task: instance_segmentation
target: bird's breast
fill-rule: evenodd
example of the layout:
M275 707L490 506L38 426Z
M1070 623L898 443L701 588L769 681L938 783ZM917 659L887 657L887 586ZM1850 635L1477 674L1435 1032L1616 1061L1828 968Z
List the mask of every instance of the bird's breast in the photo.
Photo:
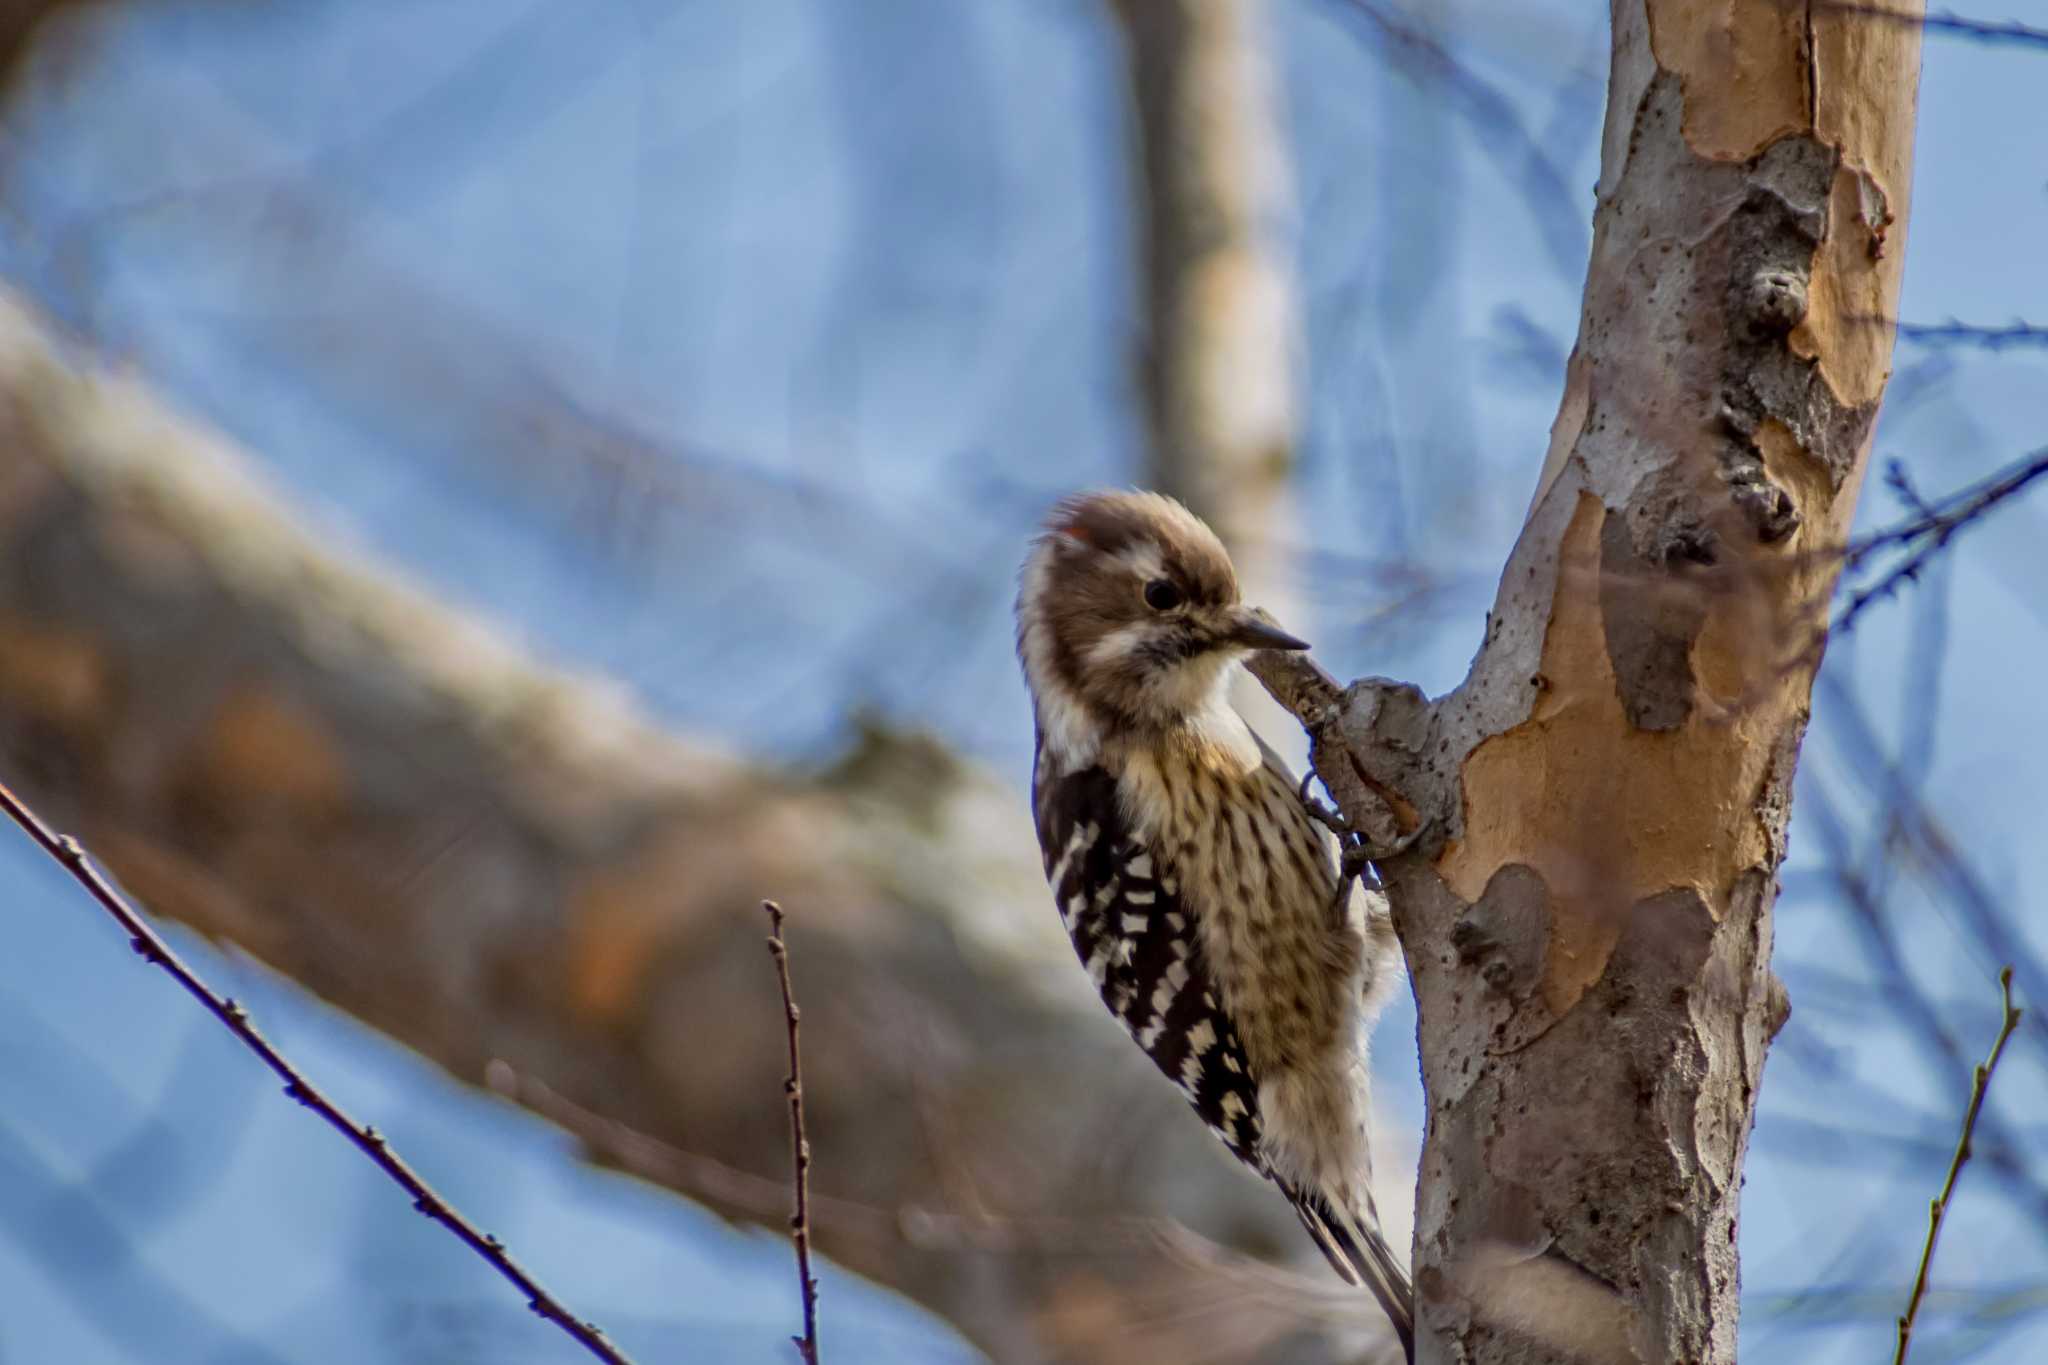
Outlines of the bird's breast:
M1119 797L1135 831L1174 871L1197 926L1199 950L1236 1021L1254 1066L1261 1071L1295 1066L1352 1047L1364 946L1351 916L1332 911L1337 879L1330 853L1285 776L1257 758L1247 771L1227 755L1192 746L1161 746L1128 755L1119 777Z

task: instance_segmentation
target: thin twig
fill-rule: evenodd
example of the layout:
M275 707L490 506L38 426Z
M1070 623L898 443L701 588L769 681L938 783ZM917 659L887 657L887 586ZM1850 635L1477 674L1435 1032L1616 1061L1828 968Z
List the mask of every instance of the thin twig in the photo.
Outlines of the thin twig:
M1889 840L1880 840L1887 861L1871 872L1856 865L1847 829L1833 793L1823 779L1816 778L1801 796L1803 818L1810 818L1835 886L1881 986L1878 996L1909 1025L1912 1042L1925 1052L1928 1068L1943 1076L1969 1070L1963 1046L1946 1023L1940 1007L1915 978L1908 955L1898 941L1886 895L1892 883L1890 859L1902 851ZM2012 1132L1995 1111L1977 1120L1989 1142L1981 1154L1972 1138L1972 1157L1989 1165L2011 1198L2038 1219L2048 1224L2048 1195L2024 1158L2028 1143ZM1902 1141L1863 1139L1873 1151L1914 1150ZM1911 798L1906 786L1897 784L1880 798L1900 803ZM1829 705L1828 713L1839 727L1844 709L1854 704L1853 697ZM1935 1153L1932 1142L1922 1152L1922 1159ZM1872 998L1866 983L1863 997Z
M2023 1013L2012 1002L2013 968L2006 966L1999 973L2003 1014L2000 1031L1985 1062L1974 1069L1972 1087L1960 1134L1940 1195L1930 1204L1929 1228L1906 1310L1898 1319L1894 1365L1904 1365L1913 1327L1924 1296L1939 1234L1962 1167L1971 1155L1972 1135L1987 1093L1991 1075Z
M1901 341L1925 346L1969 346L1997 352L2008 348L2048 346L2048 327L2020 320L2005 326L1972 325L1951 319L1945 323L1937 324L1900 323L1896 331Z
M2048 472L2048 445L2027 453L1973 485L1955 491L1902 524L1874 533L1849 545L1845 555L1847 567L1853 569L1879 550L1912 542L1931 535L1943 543L1958 530L2004 500L2020 492Z
M2048 30L2010 21L2001 22L1980 20L1946 11L1924 14L1908 10L1894 10L1860 0L1820 0L1819 9L1875 21L1916 26L1928 31L1983 43L2041 47L2048 47Z
M142 915L94 868L77 839L56 833L4 784L0 782L0 808L70 874L129 934L133 951L170 974L184 990L204 1006L284 1082L285 1092L344 1136L410 1196L416 1210L445 1227L527 1297L530 1310L561 1328L591 1355L611 1365L632 1365L595 1324L578 1319L521 1267L497 1237L482 1232L433 1189L390 1145L374 1127L358 1123L322 1092L259 1032L244 1007L214 990L172 950Z
M1517 187L1538 222L1539 232L1561 276L1581 270L1588 239L1583 217L1570 209L1576 201L1570 179L1542 138L1530 132L1512 99L1451 51L1425 23L1374 0L1348 0L1339 7L1340 15L1369 23L1399 69L1420 82L1435 82L1443 93L1443 103L1475 129L1477 145Z
M1846 632L1866 608L1895 594L1905 583L1914 582L1957 533L1998 505L2048 474L2048 446L2036 450L1976 486L1950 496L1941 505L1897 527L1877 533L1850 547L1844 566L1852 573L1874 553L1888 548L1912 545L1913 549L1878 580L1851 593L1843 610L1819 634L1819 640L1808 652L1815 655L1828 636Z
M817 1283L810 1269L810 1235L808 1178L811 1156L804 1123L799 1035L800 1013L792 988L786 944L782 936L783 910L774 901L762 901L772 928L766 944L776 967L787 1028L789 1071L784 1088L789 1101L793 1160L794 1209L790 1222L800 1280L804 1321L803 1335L791 1338L806 1365L818 1365L817 1316Z
M1978 482L1928 505L1901 477L1894 480L1894 487L1910 494L1922 509L1906 521L1831 550L1808 551L1809 555L1839 555L1845 576L1855 574L1865 562L1882 552L1896 550L1905 552L1878 580L1849 592L1843 609L1812 627L1802 647L1789 653L1770 676L1771 684L1802 667L1817 666L1830 638L1847 633L1867 609L1896 595L1906 584L1914 582L1961 531L2048 474L2048 445L2032 451ZM1739 700L1729 712L1745 709L1748 701Z

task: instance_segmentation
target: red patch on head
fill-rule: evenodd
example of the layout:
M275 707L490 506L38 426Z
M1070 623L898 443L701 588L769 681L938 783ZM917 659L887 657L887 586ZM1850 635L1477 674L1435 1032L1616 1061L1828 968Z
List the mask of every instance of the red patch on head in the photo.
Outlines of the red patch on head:
M1057 534L1091 548L1100 548L1089 528L1085 525L1082 516L1078 516L1054 528Z

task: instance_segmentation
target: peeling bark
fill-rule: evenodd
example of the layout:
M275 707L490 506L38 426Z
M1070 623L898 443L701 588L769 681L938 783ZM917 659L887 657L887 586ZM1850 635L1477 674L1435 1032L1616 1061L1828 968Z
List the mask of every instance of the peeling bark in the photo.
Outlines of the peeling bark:
M1254 667L1311 731L1318 772L1380 855L1416 992L1429 1124L1418 1188L1416 1252L1421 1361L1734 1361L1740 1176L1765 1050L1787 1007L1769 968L1771 908L1817 652L1809 646L1836 578L1888 365L1908 189L1919 29L1820 6L1617 0L1603 163L1581 330L1539 485L1466 682L1436 702L1381 679L1336 693L1303 661L1262 655Z

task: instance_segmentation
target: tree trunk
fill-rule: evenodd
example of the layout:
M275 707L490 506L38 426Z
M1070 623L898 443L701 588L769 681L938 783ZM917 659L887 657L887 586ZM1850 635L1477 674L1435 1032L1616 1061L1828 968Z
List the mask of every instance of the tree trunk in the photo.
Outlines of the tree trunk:
M1727 1362L1736 1358L1738 1195L1765 1050L1788 1008L1769 967L1772 900L1826 614L1889 363L1909 181L1920 32L1916 24L1843 5L1617 0L1603 159L1581 328L1545 465L1467 681L1439 701L1377 678L1341 691L1303 662L1262 655L1259 675L1311 730L1318 770L1380 855L1416 992L1428 1115L1414 1243L1422 1361Z

